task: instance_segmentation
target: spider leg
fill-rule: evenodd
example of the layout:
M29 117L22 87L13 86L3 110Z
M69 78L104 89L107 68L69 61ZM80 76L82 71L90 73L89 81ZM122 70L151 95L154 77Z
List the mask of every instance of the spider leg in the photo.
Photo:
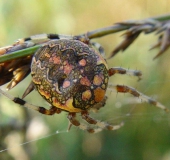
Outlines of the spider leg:
M103 121L96 120L89 116L89 113L86 111L84 111L82 112L81 113L82 118L88 122L89 124L93 124L97 126L99 128L95 129L89 129L90 133L96 133L96 131L98 132L103 130L104 129L112 130L116 130L120 128L125 124L122 122L121 123L117 125L113 125L106 122L101 122Z
M76 113L70 113L68 114L68 118L70 122L68 129L69 131L72 126L73 125L78 127L79 129L87 131L90 133L96 133L102 131L104 129L112 130L116 130L123 126L123 123L121 123L118 125L113 125L106 123L108 122L104 122L97 120L96 120L90 117L88 111L82 111L81 114L82 119L83 119L89 123L90 124L92 124L96 126L96 128L92 128L90 127L86 124L80 123L76 118ZM100 109L100 108L104 106L107 99L106 95L105 98L99 103L91 108L90 110L93 110L94 108L95 111Z
M133 70L127 69L120 67L113 67L109 69L108 72L109 76L111 76L115 74L126 74L132 76L137 76L139 81L140 80L141 80L142 73L140 72L142 71L137 70Z
M90 133L97 133L103 130L104 129L112 130L116 130L122 127L123 126L123 122L118 125L112 125L105 122L104 122L97 120L94 119L90 117L88 112L86 111L82 111L81 114L82 118L88 122L89 124L93 124L98 128L90 128L88 125L80 123L76 118L76 113L70 113L68 114L68 118L71 124L77 126L79 129L87 131Z
M91 45L95 47L100 53L104 58L105 56L104 48L98 43L96 42L91 42Z
M95 105L91 108L90 107L90 111L92 111L96 113L99 109L105 106L107 98L109 97L105 96L103 100Z
M16 97L13 96L7 93L0 89L0 93L2 94L14 102L27 108L32 109L41 113L42 114L48 115L52 115L56 113L59 114L61 111L62 110L53 106L52 106L49 110L43 107L38 106L31 104L20 98Z
M3 55L7 53L7 49L8 51L12 46L13 48L12 44L11 46L7 46L3 47L0 48L0 55Z
M153 105L166 111L167 112L170 110L167 108L162 104L161 103L154 100L152 98L145 95L141 93L135 89L131 87L122 85L115 85L109 84L108 87L108 89L115 90L117 92L125 93L129 93L136 97L140 98L141 100L148 103Z
M54 39L54 40L63 38L67 38L72 39L72 36L68 36L56 34L38 34L40 35L35 35L25 38L18 39L16 42L11 45L5 47L1 47L0 50L0 55L3 55L7 53L9 54L10 53L31 47L32 47L38 44L43 44L49 41Z

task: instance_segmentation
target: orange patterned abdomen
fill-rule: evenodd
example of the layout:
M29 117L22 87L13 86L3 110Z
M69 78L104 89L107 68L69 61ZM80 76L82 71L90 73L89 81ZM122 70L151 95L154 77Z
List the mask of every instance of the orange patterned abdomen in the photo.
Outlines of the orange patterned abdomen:
M96 51L92 48L78 40L69 40L64 39L52 41L40 48L35 54L32 61L31 70L32 78L34 83L37 90L43 98L47 100L51 105L66 111L73 112L79 112L87 109L92 107L104 99L108 81L109 76L108 75L107 66L105 61L101 55Z

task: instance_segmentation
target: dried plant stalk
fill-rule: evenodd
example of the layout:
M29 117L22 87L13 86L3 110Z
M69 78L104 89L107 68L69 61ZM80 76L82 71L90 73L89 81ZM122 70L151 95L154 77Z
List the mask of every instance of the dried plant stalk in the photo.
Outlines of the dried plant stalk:
M123 34L124 39L121 43L117 45L108 58L112 58L114 56L120 51L124 51L138 38L141 33L148 34L155 32L158 37L158 42L153 45L150 49L159 48L159 53L153 58L156 58L165 52L170 46L170 14L161 16L157 17L149 18L143 20L133 21L131 20L114 24L113 26L102 28L78 35L74 36L82 39L85 37L91 40L92 39L97 38L118 32L125 31ZM31 62L32 56L38 48L39 48L45 43L53 39L66 38L68 39L73 37L69 35L51 34L43 34L41 35L36 35L31 37L20 39L12 45L0 48L0 77L4 77L0 81L0 85L10 82L7 88L10 89L17 85L21 81L31 72L28 66ZM36 40L36 43L35 43L31 40Z

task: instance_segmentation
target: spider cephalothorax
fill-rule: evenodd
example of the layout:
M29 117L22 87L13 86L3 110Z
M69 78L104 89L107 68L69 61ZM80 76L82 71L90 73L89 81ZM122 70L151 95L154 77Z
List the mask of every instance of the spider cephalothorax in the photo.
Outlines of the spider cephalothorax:
M122 68L118 67L108 68L106 60L102 56L102 55L98 50L102 51L101 47L99 50L94 49L94 46L100 46L90 42L84 37L60 38L57 36L52 35L48 35L48 38L55 39L48 42L44 42L42 46L35 53L33 57L29 57L27 62L29 63L32 58L31 67L32 82L26 90L23 96L24 97L28 94L35 88L43 98L51 104L51 109L48 110L42 107L36 106L28 103L22 99L14 97L8 94L0 89L0 93L6 96L15 102L24 106L38 111L43 114L50 115L64 111L68 111L68 118L71 123L72 124L79 127L81 129L86 130L91 133L98 132L104 129L114 130L119 128L124 124L114 125L114 126L107 123L96 120L90 117L88 112L91 108L98 109L105 105L106 99L107 99L106 95L107 87L118 92L129 93L136 97L137 97L146 102L154 105L162 109L167 110L167 108L160 103L144 95L133 88L127 86L121 85L115 85L109 84L109 77L116 73L121 74L126 74L140 77L142 72L135 70L129 70ZM11 53L11 50L18 50L18 48L27 47L34 44L30 43L31 38L19 43L9 48L7 46L5 52L0 48L0 53ZM96 126L96 128L91 128L86 125L79 122L76 118L76 113L81 113L82 118L86 120L87 122ZM16 76L11 80L16 84L18 83L15 78L20 76ZM20 74L25 76L22 65L20 67L22 72ZM3 71L5 76L7 72L11 77L11 73L7 71ZM8 79L4 82L8 82L11 78ZM27 74L29 74L29 69L27 69ZM21 77L20 81L23 79Z

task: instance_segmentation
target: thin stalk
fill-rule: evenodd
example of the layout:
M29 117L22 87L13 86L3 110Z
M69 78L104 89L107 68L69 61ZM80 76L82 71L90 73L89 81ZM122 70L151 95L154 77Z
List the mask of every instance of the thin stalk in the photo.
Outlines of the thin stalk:
M117 24L115 24L115 25L103 28L98 29L96 30L90 31L86 34L82 34L81 36L86 36L90 39L94 38L98 38L106 35L118 32L129 29L132 26L124 26ZM166 15L159 16L150 18L148 18L140 21L145 21L151 19L151 20L155 20L161 22L165 21L170 20L170 14L166 14Z
M90 39L97 38L108 35L109 34L111 34L122 31L129 29L132 26L125 26L117 24L115 24L115 25L94 30L92 31L90 31L86 33L78 35L76 36L86 36ZM16 51L12 53L0 56L0 63L2 63L13 59L22 57L34 54L34 52L42 45L36 45L36 46L28 48L22 50ZM156 20L160 22L164 22L165 21L170 20L170 14L166 14L166 15L159 16L145 19L142 21L150 20L148 19L152 20Z
M27 56L34 54L37 49L40 48L41 45L37 45L35 46L21 50L16 51L12 53L7 54L0 56L0 63L1 63L11 60L18 58L19 58Z

